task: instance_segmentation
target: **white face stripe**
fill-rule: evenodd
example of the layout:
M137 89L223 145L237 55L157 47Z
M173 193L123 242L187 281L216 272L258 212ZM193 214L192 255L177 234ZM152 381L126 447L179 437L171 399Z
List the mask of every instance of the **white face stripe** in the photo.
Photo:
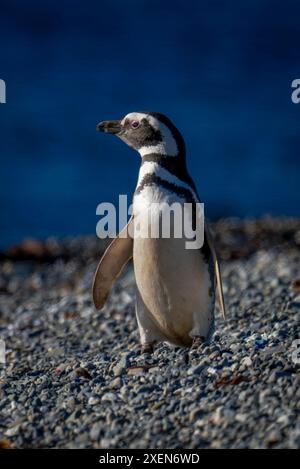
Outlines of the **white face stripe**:
M140 153L141 157L151 154L157 154L164 155L168 154L168 156L177 156L175 155L171 155L168 153L166 153L166 147L163 142L160 143L154 146L145 146L141 147L138 151Z
M137 186L141 183L144 177L148 174L154 174L164 180L171 183L175 184L176 186L184 188L190 190L195 200L198 201L198 198L193 190L188 184L181 180L171 173L157 163L155 162L146 162L142 164L140 169L139 174Z
M155 153L163 155L174 156L178 156L178 147L175 139L168 127L157 119L152 116L145 113L128 113L121 122L122 126L126 119L135 120L141 120L144 118L146 118L152 127L160 131L162 138L162 142L154 146L143 146L138 150L141 156Z

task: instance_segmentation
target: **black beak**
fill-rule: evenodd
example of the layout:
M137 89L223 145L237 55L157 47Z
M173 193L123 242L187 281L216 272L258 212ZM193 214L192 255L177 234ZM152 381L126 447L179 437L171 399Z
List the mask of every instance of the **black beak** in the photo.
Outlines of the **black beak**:
M112 120L114 121L104 121L99 123L96 128L98 130L97 131L114 134L117 134L122 130L121 121L117 120Z

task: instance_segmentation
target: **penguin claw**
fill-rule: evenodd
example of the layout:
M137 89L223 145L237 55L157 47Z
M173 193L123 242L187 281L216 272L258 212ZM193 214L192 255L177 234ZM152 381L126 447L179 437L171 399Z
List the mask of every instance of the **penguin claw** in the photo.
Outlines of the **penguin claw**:
M141 350L141 354L153 354L154 350L154 348L155 342L151 342L143 344L142 343Z

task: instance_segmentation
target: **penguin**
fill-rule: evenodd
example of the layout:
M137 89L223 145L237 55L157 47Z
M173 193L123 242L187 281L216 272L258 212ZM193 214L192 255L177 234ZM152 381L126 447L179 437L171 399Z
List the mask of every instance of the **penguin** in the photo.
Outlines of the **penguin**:
M97 309L101 309L104 305L114 282L128 262L132 257L136 282L136 315L140 336L142 352L153 352L155 344L166 342L172 345L184 347L197 346L211 339L214 329L215 293L218 289L220 308L225 320L225 309L220 268L208 225L204 221L204 233L202 246L196 249L187 249L185 236L177 237L162 237L160 230L158 236L137 236L137 229L153 228L161 223L162 208L176 203L180 205L189 204L193 208L189 222L194 228L198 211L194 209L200 201L195 184L187 169L185 143L182 135L169 118L163 114L155 112L134 112L126 115L123 119L100 122L97 126L98 131L115 135L140 154L141 162L137 184L133 198L133 209L132 216L127 225L111 243L103 255L96 270L93 285L93 300ZM150 218L141 216L152 206L156 207Z

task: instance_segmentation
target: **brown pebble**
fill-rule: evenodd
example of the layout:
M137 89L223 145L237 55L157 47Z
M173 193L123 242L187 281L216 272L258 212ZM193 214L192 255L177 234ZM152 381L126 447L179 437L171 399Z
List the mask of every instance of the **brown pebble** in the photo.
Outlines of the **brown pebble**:
M150 371L152 369L160 369L155 365L153 365L147 364L146 363L142 365L132 366L127 369L127 374L132 375Z
M237 385L243 382L249 382L252 380L248 377L243 375L236 375L230 378L228 377L224 377L214 383L217 388L225 386L230 385L232 386Z
M147 371L144 367L140 366L134 366L136 367L132 367L128 368L127 373L129 375L135 375L143 373L146 371Z
M92 379L92 377L88 371L84 368L80 367L76 369L75 368L74 374L75 372L75 376L80 377L81 377L88 380Z
M292 283L292 291L296 294L300 293L300 279L298 278L299 279L295 279Z
M68 311L64 313L64 318L67 319L74 319L78 317L79 317L79 313L76 311Z

